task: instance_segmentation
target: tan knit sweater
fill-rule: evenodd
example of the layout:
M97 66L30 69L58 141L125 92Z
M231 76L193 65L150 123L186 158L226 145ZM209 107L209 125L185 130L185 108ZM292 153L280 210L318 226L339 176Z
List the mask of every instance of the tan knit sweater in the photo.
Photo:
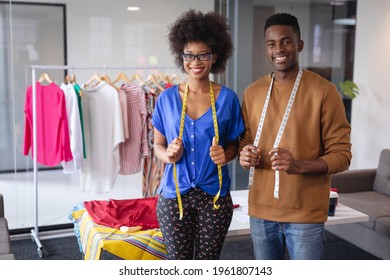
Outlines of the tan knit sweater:
M329 191L330 175L344 170L348 168L351 160L350 126L346 118L345 109L340 96L335 85L315 73L304 70L291 112L279 146L290 151L296 160L314 160L320 157L326 161L329 169L328 175L306 175L298 174L290 175L284 172L280 172L280 179L279 200L273 197L275 173L271 168L271 162L268 153L272 148L288 102L295 80L282 85L275 80L259 144L262 159L260 165L255 169L254 181L249 191L249 216L282 222L295 222L314 223L326 221L329 198ZM254 82L244 92L242 107L246 130L240 142L240 150L247 144L253 144L267 93L271 80L271 75L267 75Z

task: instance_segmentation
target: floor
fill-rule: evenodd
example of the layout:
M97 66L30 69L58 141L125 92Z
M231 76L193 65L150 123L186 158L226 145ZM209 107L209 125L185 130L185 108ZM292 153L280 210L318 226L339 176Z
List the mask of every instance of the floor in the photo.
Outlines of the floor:
M76 237L57 238L44 240L42 242L44 254L43 258L39 257L35 243L28 239L22 240L16 240L12 241L12 252L14 253L17 260L37 260L41 259L48 260L81 260L83 256L79 249ZM325 232L326 240L325 248L326 260L378 260L378 258L368 253L348 242L328 232ZM253 260L254 258L253 250L251 240L249 236L233 240L226 240L223 247L220 260ZM105 260L118 259L118 258L104 250L101 259Z
M37 172L37 188L35 188L33 172L26 172L11 174L0 174L0 191L3 195L5 203L5 214L11 231L34 227L36 224L40 226L53 226L59 224L69 224L68 214L74 206L84 201L98 199L118 199L142 197L142 173L125 176L119 175L117 179L114 187L110 193L97 195L81 191L80 186L80 174L63 174L62 170L51 170Z

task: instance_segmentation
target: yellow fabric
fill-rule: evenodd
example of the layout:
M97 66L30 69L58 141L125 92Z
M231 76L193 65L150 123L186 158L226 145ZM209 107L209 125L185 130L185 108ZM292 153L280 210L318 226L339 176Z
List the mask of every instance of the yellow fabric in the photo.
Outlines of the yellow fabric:
M152 229L127 233L114 228L96 224L88 214L86 210L77 210L72 213L75 220L79 220L80 226L80 237L85 260L99 260L103 249L121 258L129 260L154 260L167 259L167 255L161 232L159 229Z

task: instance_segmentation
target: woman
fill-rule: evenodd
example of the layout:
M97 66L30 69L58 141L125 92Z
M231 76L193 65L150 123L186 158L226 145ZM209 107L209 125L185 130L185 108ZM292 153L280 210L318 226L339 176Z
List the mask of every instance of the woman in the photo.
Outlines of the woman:
M159 188L159 197L157 207L157 216L170 259L219 259L225 237L229 228L233 212L233 206L230 194L230 178L226 164L236 157L238 149L238 138L244 129L239 100L235 92L224 86L210 81L210 73L216 74L224 70L228 59L234 51L226 19L214 12L204 13L190 9L179 17L170 27L169 34L170 50L176 58L176 64L187 73L187 82L169 88L160 94L153 113L154 137L154 147L156 156L166 164L161 184Z

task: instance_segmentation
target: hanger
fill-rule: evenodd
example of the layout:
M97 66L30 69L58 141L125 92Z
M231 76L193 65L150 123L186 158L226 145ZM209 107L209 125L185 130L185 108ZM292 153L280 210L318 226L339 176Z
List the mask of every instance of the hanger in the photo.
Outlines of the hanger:
M135 73L131 76L130 81L134 81L136 80L140 82L142 85L144 82L142 78L138 73Z
M158 89L162 91L163 89L164 91L164 87L162 87L160 83L157 80L154 74L150 74L147 79L145 83L151 82L152 83L158 87Z
M130 82L130 79L126 76L124 72L120 72L122 73L119 73L115 80L111 83L115 84L120 81L123 81L127 83Z
M69 75L70 74L66 74L64 81L64 84L68 84L71 83L71 79Z
M76 75L74 73L71 77L70 75L70 83L75 84L77 83L76 79Z
M75 70L73 66L72 75L69 75L69 79L71 84L77 84L76 77L75 72L74 74ZM66 73L69 74L69 72Z
M97 83L94 85L100 84L98 83L102 82L102 80L98 74L96 73L95 72L85 84L84 82L84 87L89 85L93 82L95 81Z
M77 83L76 79L76 75L74 73L71 77L70 75L70 83L74 85L78 84ZM79 91L78 93L81 98L83 95L82 89L79 87Z
M161 81L166 84L167 83L169 83L169 77L163 73L161 72L159 72L158 79L160 81Z
M101 79L106 82L117 90L119 90L119 89L110 78L107 74L104 74L100 76Z
M100 76L100 80L101 78L102 80L107 82L108 83L112 85L113 83L109 76L106 74L104 74Z
M41 83L44 81L47 81L48 83L52 83L52 81L48 74L45 72L43 72L40 77L38 81Z
M177 73L176 72L174 73L173 74L169 76L169 80L171 84L177 84L181 83L181 79Z

